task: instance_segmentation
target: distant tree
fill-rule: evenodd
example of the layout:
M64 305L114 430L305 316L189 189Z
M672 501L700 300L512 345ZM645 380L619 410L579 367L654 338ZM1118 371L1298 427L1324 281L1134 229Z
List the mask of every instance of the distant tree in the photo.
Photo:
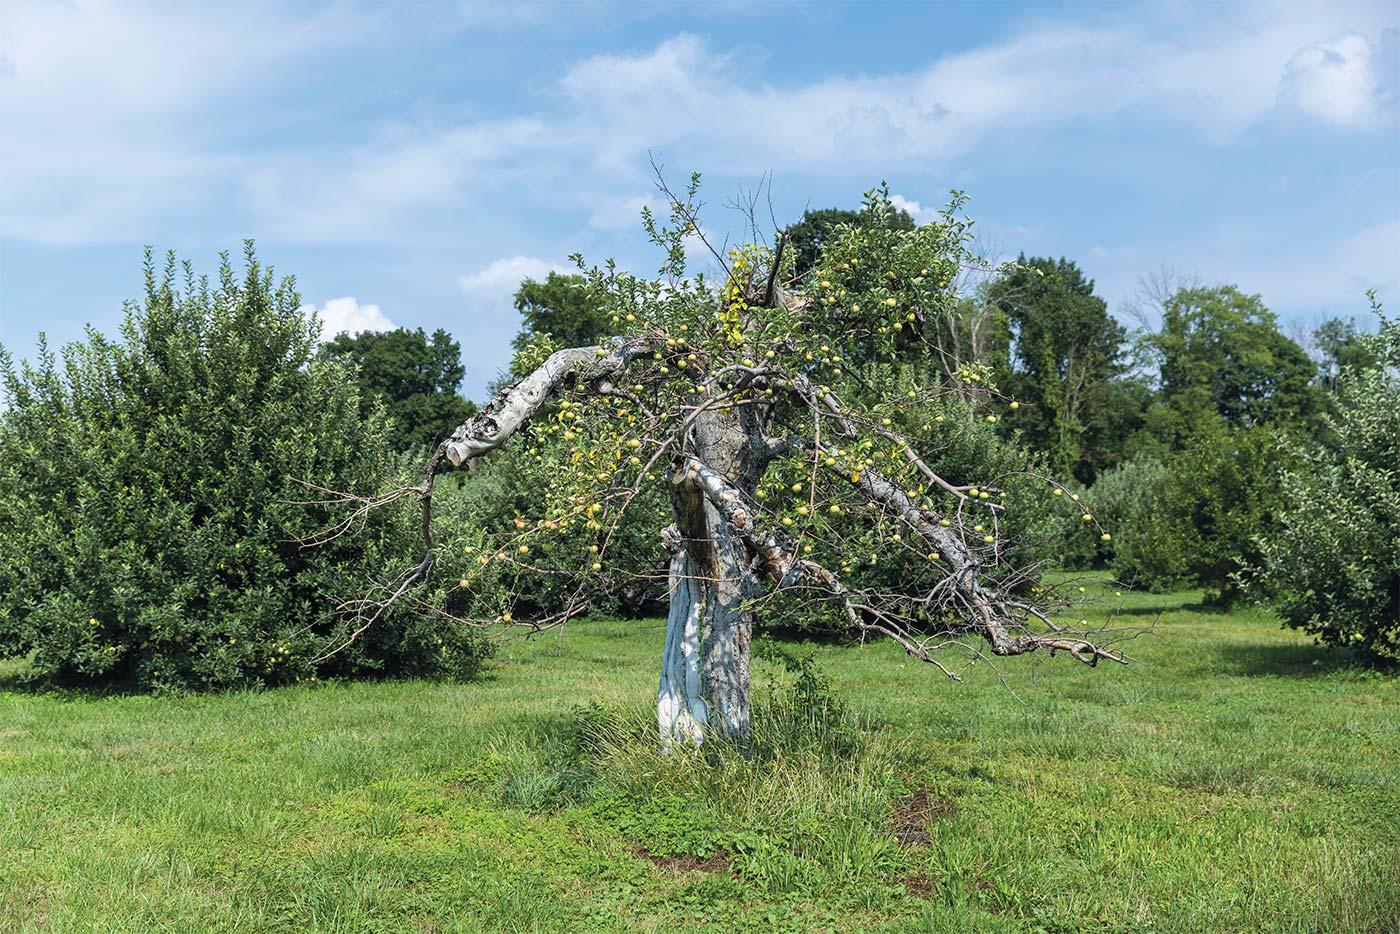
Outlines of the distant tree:
M513 348L518 352L547 334L559 346L575 346L595 343L604 337L618 332L600 298L587 279L583 275L549 272L543 283L526 278L515 295L514 305L523 318L521 329L513 341Z
M402 448L437 444L475 410L475 406L461 395L460 387L466 371L460 361L460 346L445 330L437 329L430 338L421 330L400 329L384 332L365 332L352 336L343 332L321 346L319 353L323 359L333 359L356 366L362 405L366 410L378 400L382 401L393 423L393 443Z
M1117 575L1155 590L1188 584L1203 587L1211 599L1229 603L1240 595L1242 575L1261 561L1260 540L1277 532L1280 504L1278 475L1291 462L1290 434L1312 434L1319 409L1314 365L1302 347L1279 331L1277 320L1257 296L1244 294L1236 286L1178 286L1181 277L1165 274L1150 282L1142 320L1159 326L1141 337L1138 348L1157 370L1157 397L1143 397L1138 429L1121 440L1125 454L1158 462L1164 469L1151 494L1151 508L1136 510L1116 532L1110 560Z
M1148 432L1146 416L1154 401L1154 390L1149 379L1141 374L1124 373L1094 385L1087 394L1083 418L1085 427L1081 437L1079 467L1075 473L1083 482L1094 482L1102 472L1138 456L1152 456L1161 452L1163 446Z
M859 225L871 222L872 217L865 211L834 208L807 210L798 221L787 228L786 233L794 258L794 276L801 276L813 269L830 239L840 225ZM888 225L889 229L897 231L911 231L917 226L912 216L905 210L891 206L889 213L881 215L879 222Z
M1101 398L1107 391L1105 383L1124 371L1122 360L1126 331L1108 312L1106 301L1094 294L1094 284L1071 260L1027 257L1021 255L1015 266L991 285L990 300L1002 310L1011 336L1010 371L1002 381L1002 391L1015 397L1020 407L1009 423L1023 432L1031 448L1045 452L1053 465L1062 470L1073 470L1082 481L1092 481L1094 470L1091 447L1086 436L1091 401Z
M1263 304L1259 296L1245 294L1234 286L1182 289L1165 302L1161 329L1146 339L1159 364L1162 401L1172 410L1177 434L1189 433L1201 410L1212 410L1235 426L1274 423L1296 423L1315 413L1318 399L1311 385L1316 368L1301 347L1279 331L1276 317Z
M1316 350L1319 384L1331 391L1336 391L1341 373L1347 369L1368 369L1378 367L1380 360L1375 342L1359 329L1356 319L1333 317L1321 323L1312 333L1312 343Z

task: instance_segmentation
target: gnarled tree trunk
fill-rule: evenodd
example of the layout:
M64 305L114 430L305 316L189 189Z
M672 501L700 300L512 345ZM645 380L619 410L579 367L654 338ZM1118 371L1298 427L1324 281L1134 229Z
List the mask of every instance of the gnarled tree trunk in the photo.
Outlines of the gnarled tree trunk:
M744 744L749 736L749 653L753 616L744 604L756 591L743 565L742 545L732 539L729 546L713 549L718 553L729 552L721 561L721 575L713 574L711 568L696 563L684 545L673 555L670 571L670 603L658 696L658 723L664 741L699 745L710 734Z
M658 698L658 721L664 741L700 744L710 734L745 745L749 735L749 671L752 616L748 603L763 591L741 531L705 496L693 471L681 465L671 477L675 525L669 537L673 552L670 568L670 606ZM761 427L742 411L728 410L702 412L695 422L694 445L697 457L735 488L752 496L766 457Z
M704 697L702 669L702 633L705 629L704 604L698 583L691 578L689 555L683 544L676 543L669 571L669 606L658 696L658 722L663 742L697 744L702 742L710 720L709 705Z

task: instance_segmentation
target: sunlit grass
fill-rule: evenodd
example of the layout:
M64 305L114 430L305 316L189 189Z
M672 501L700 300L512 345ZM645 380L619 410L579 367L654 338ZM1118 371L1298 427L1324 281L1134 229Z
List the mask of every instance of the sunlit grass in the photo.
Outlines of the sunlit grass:
M1119 624L1154 628L1132 644L1133 667L1088 669L1067 659L1013 660L999 666L1005 683L981 663L957 686L887 646L809 645L862 725L858 749L765 747L755 758L663 756L646 727L663 635L659 621L578 623L563 636L509 644L482 681L461 685L414 682L309 686L259 693L164 699L0 692L0 926L7 930L712 930L1387 931L1400 929L1400 690L1393 675L1370 672L1308 644L1263 613L1216 614L1197 606L1198 594L1127 596ZM780 717L790 675L758 662L760 716ZM914 793L923 794L917 834L899 831Z

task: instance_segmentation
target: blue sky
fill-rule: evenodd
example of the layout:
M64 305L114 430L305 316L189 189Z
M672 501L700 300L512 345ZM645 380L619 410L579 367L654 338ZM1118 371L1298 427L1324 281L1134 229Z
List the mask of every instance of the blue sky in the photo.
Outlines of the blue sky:
M333 326L446 328L462 342L472 397L505 365L517 322L510 297L522 277L565 268L571 252L645 271L657 266L636 219L640 206L657 199L647 153L653 152L676 182L704 173L708 230L720 239L743 223L724 203L771 173L775 214L785 223L807 207L850 206L883 178L919 217L945 202L949 188L963 188L990 249L1075 258L1119 312L1141 275L1166 266L1257 292L1287 321L1310 321L1325 313L1364 315L1366 287L1400 305L1400 7L1394 4L788 3L634 3L166 4L0 0L0 345L27 357L41 329L57 344L80 337L85 322L113 332L124 300L139 294L142 245L177 250L211 272L218 252L255 237L262 259L297 277L302 294Z

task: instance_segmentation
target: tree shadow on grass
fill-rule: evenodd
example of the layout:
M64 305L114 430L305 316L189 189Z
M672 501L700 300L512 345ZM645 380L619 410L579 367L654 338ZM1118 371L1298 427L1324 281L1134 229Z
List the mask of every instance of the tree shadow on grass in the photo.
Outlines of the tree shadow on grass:
M1281 676L1299 678L1319 677L1341 671L1370 672L1381 670L1384 666L1352 650L1315 644L1285 644L1233 643L1220 646L1218 650L1224 669L1229 673L1250 676Z
M1222 608L1198 602L1183 604L1164 604L1148 606L1118 607L1113 608L1114 615L1137 617L1143 616L1158 617L1169 613L1184 612L1203 614L1219 614L1224 612Z
M34 694L43 693L43 686L37 682L27 677L31 667L29 659L25 658L0 659L0 693L25 694Z
M168 699L218 696L248 692L267 693L290 689L311 689L361 683L396 684L419 682L435 685L468 683L476 685L497 683L500 678L499 665L486 665L467 679L422 677L415 675L392 675L330 676L313 685L307 682L291 683L249 684L207 689L181 688L164 691L142 688L130 679L108 682L100 682L77 679L47 679L31 677L31 666L28 659L0 659L0 694L41 696L62 700L80 700L87 701L121 697L156 697Z
M0 665L0 694L39 696L60 700L90 701L116 697L136 697L150 694L150 691L142 691L129 681L109 683L98 683L80 680L51 680L30 677L30 668L29 664L15 665L8 663Z

